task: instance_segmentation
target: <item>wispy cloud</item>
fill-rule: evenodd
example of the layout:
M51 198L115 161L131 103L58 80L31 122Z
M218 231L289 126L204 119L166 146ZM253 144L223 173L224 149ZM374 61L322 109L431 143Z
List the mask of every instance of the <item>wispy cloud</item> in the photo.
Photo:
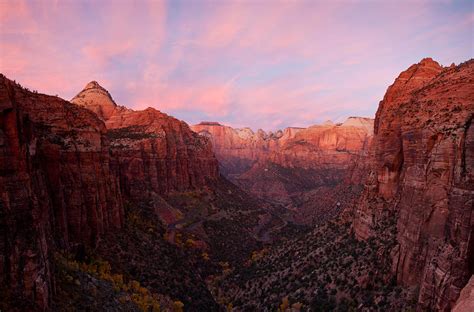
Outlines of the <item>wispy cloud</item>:
M470 1L283 1L127 1L50 1L0 0L0 71L28 87L71 99L89 80L97 80L110 91L118 103L139 109L152 106L192 123L205 119L216 119L232 125L271 129L293 125L305 126L328 119L342 119L351 115L373 115L387 87L400 71L428 55L447 65L465 60L473 55L473 9Z

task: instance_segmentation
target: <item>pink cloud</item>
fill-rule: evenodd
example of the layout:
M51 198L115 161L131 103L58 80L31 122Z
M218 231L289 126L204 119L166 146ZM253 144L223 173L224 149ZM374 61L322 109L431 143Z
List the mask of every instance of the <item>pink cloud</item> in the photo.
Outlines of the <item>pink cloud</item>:
M222 84L214 84L207 82L201 82L195 85L189 86L163 85L165 86L144 85L138 86L135 84L128 86L133 88L137 95L134 99L133 107L137 109L142 109L151 106L163 111L172 110L193 110L198 109L212 116L221 116L227 114L231 99L232 85L232 80Z
M0 1L0 71L33 89L70 98L90 80L97 80L111 91L118 103L136 108L154 107L183 117L199 111L198 116L225 118L230 123L273 128L282 125L308 125L318 120L358 113L373 114L386 88L398 73L424 56L460 62L469 54L469 39L472 54L472 12L463 13L460 9L448 11L454 4L424 1L374 2L320 1L275 1L270 4L264 1L187 2L143 1L138 2L105 0L97 3L64 1L18 1Z
M16 1L0 1L0 34L34 34L38 32L38 27L32 15L32 13L26 1L22 0Z
M94 11L102 12L101 26L92 32L88 32L87 28L92 21L84 21L89 13L82 10L94 4L86 2L37 1L33 2L19 1L0 1L0 72L30 88L51 94L58 94L67 99L72 97L90 80L98 80L110 86L115 86L115 82L108 78L106 64L113 58L121 59L139 52L158 51L165 34L164 25L166 17L166 4L161 1L151 1L144 10L130 2L120 1L103 1L100 6L94 6ZM141 27L150 31L146 44L136 42L137 34L146 34Z
M2 57L0 57L0 67L3 71L11 73L18 73L26 70L29 63L26 59L17 56L22 56L22 51L20 47L16 45L9 43L5 43L1 45L1 53Z
M81 50L85 57L97 62L100 66L104 66L109 59L113 57L120 57L125 55L131 52L135 48L134 44L130 41L124 42L119 42L112 41L99 44L89 44L85 46Z

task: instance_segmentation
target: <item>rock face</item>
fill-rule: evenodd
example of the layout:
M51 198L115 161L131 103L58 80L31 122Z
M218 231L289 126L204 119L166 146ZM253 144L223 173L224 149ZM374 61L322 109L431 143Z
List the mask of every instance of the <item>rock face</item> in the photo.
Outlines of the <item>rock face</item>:
M203 136L208 137L211 141L222 171L226 176L238 175L248 170L257 159L268 157L269 153L275 149L279 139L278 135L283 133L268 135L260 129L256 134L250 128L234 129L228 126L224 126L215 122L203 122L198 125L191 126L191 129Z
M286 167L310 168L333 167L346 167L350 164L348 160L357 154L366 149L373 131L373 120L368 118L349 117L347 121L342 124L336 125L328 122L307 128L287 128L281 131L267 133L259 129L256 134L250 128L236 129L213 122L205 122L192 126L192 129L202 135L210 138L224 173L231 175L235 174L239 175L246 171L257 162L262 163L268 161Z
M297 132L293 137L288 137L282 141L279 149L270 156L271 161L287 167L314 168L325 168L346 169L352 166L354 157L366 153L368 148L373 131L373 119L356 117L350 117L344 123L336 125L327 123L310 127Z
M44 309L49 306L53 287L51 268L51 255L54 243L64 248L72 247L78 244L93 245L108 229L121 227L123 219L123 210L118 179L109 170L109 148L104 125L95 115L88 111L58 98L29 92L1 75L0 80L0 250L0 282L2 293L21 301L14 305L21 309Z
M86 246L93 247L106 232L122 226L124 221L124 202L138 200L156 202L155 210L163 211L170 207L159 196L172 192L206 187L214 183L218 176L217 162L208 139L199 136L190 130L186 124L156 110L133 111L116 105L109 93L95 82L91 82L74 100L79 106L55 97L30 92L1 75L0 80L0 270L0 293L7 298L0 303L23 310L44 310L50 307L54 284L52 253L57 248L69 250Z
M467 312L474 311L474 274L470 279L466 286L462 289L460 296L457 301L452 311L455 312Z
M474 60L454 67L444 68L431 59L425 59L401 73L387 92L378 109L375 122L375 134L368 162L370 170L363 195L356 209L353 224L356 235L363 239L369 237L381 216L381 212L388 209L398 213L398 245L393 252L393 271L402 285L419 286L419 303L421 308L447 311L453 306L462 288L474 272L474 220L473 215L474 193L474 128L472 124L474 109Z
M114 112L117 107L117 105L113 99L108 91L102 87L95 81L92 81L86 85L85 88L72 99L71 102L87 108L97 114L97 116L103 120L107 120Z
M111 142L112 166L119 177L123 193L133 199L142 198L147 195L152 197L158 194L166 194L172 191L182 191L188 189L203 187L216 180L219 174L217 162L208 139L200 136L191 131L187 124L152 108L141 111L136 111L115 105L108 92L95 82L90 82L77 96L73 98L72 102L96 112L105 122L108 131L107 135Z

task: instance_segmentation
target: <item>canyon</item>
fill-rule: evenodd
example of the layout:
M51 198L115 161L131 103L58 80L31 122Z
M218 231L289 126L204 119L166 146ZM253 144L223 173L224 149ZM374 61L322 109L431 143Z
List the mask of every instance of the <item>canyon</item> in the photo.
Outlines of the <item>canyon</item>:
M301 223L313 223L316 219L320 221L325 220L324 216L331 217L338 211L338 207L345 206L353 202L361 190L361 178L357 167L367 155L373 133L373 118L350 117L343 123L335 124L330 121L306 128L288 128L268 134L261 129L254 133L250 128L236 129L213 122L206 122L190 127L195 131L211 140L222 172L225 176L246 191L262 199L287 207L291 212L292 219ZM335 193L344 194L347 196L331 196Z
M251 198L219 176L217 162L208 140L191 131L185 123L151 108L141 111L135 111L117 106L108 92L95 82L91 82L71 102L30 91L2 76L1 87L2 101L1 130L2 156L1 192L2 224L2 306L25 310L71 309L60 305L72 299L62 298L63 302L53 299L69 294L55 282L72 276L57 269L68 267L68 263L55 258L83 260L92 255L121 268L131 281L139 280L153 290L163 294L162 283L156 283L156 279L176 284L162 295L178 297L187 305L218 308L205 285L204 277L193 272L192 266L209 267L202 259L201 253L208 253L216 260L239 261L253 250L259 247L259 219L272 223L282 222L268 213L265 204ZM158 278L143 280L148 268L166 260L188 269L168 267ZM145 254L137 261L139 250L132 248L131 237L140 236L140 244L150 243L155 252L152 256ZM234 245L234 239L244 239L245 243ZM187 279L183 284L176 280L177 275ZM191 250L183 250L185 241Z
M2 75L0 81L0 278L0 310L31 311L67 310L86 306L121 311L153 310L157 301L163 310L210 311L244 311L255 310L312 311L346 309L387 311L409 309L443 311L468 307L472 302L472 277L474 273L474 127L474 60L444 68L428 57L404 70L387 90L374 118L351 117L338 125L329 121L306 128L292 127L273 132L236 129L212 121L191 126L154 108L137 111L116 104L109 92L93 80L70 101L30 91Z

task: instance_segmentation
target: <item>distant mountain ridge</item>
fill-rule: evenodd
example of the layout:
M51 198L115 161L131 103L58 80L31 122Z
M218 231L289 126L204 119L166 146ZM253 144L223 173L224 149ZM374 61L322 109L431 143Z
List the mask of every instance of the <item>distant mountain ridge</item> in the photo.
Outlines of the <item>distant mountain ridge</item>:
M206 122L190 127L195 131L211 140L222 173L244 189L263 199L286 206L292 211L291 215L297 222L306 223L326 220L320 216L324 215L328 218L338 213L342 206L351 205L358 195L362 172L355 167L367 154L373 133L373 119L360 117L350 117L343 123L337 124L327 121L325 123L304 128L290 127L279 131L267 133L261 129L254 133L250 128L236 129L213 122ZM345 189L346 196L337 199L330 194L335 191Z
M305 128L290 127L274 132L266 132L260 129L255 133L249 128L234 128L222 125L217 122L204 122L190 127L197 133L210 138L217 157L221 163L221 167L224 173L235 174L242 174L245 169L239 169L239 164L247 163L247 170L252 164L269 160L285 167L291 167L295 166L304 168L319 167L323 164L328 166L332 164L338 166L337 162L346 162L348 157L352 154L356 154L363 150L373 133L373 118L349 117L343 124L326 123Z

